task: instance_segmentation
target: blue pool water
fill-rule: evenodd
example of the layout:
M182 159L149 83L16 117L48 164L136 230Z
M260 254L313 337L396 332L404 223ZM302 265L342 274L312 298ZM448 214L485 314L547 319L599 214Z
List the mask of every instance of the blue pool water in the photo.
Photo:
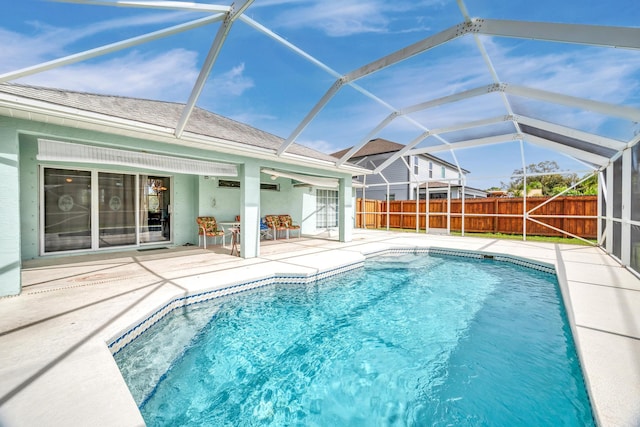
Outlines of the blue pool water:
M372 258L364 268L312 285L277 285L219 299L172 313L118 353L116 359L148 426L202 426L289 425L322 426L594 426L580 367L562 305L556 278L550 274L497 261L433 255L398 255Z

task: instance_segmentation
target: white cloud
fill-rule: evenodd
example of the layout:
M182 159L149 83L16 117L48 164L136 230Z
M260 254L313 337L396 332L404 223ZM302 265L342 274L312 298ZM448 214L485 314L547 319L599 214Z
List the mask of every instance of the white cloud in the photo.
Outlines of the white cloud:
M302 3L313 3L313 0L260 0L260 1L253 3L251 6L252 9L269 7L283 5L298 5Z
M216 94L216 96L228 95L235 96L240 96L248 89L254 87L254 83L252 79L243 75L245 68L244 62L228 71L220 75L213 78L211 83L212 89Z
M640 70L640 55L634 51L588 47L579 47L562 52L553 52L550 47L547 52L517 52L503 48L495 43L485 43L489 48L490 54L502 81L579 97L613 103L624 102L630 94L638 90L637 74Z
M267 127L259 125L260 123L275 122L279 119L277 116L261 112L250 111L245 109L241 112L236 114L230 114L229 117L239 122L243 123L252 124L257 127L264 130ZM284 136L273 131L270 131L279 137Z
M90 44L90 48L98 48L106 43L98 41L91 43L88 39L103 33L112 32L125 28L138 28L150 25L167 24L178 22L184 22L189 15L184 13L170 13L168 14L148 14L116 19L94 22L89 25L83 23L77 27L66 28L56 27L37 21L33 21L28 23L34 30L27 35L14 32L0 28L0 56L0 72L14 71L64 57L87 49L87 47L78 48L74 45L81 41Z
M51 59L51 55L57 55L61 56L64 49L60 46L58 41L48 35L36 36L28 36L10 31L0 28L0 55L0 72L8 72L13 71Z
M286 28L301 29L313 28L323 32L330 37L341 37L366 33L387 33L396 32L400 33L423 32L430 28L424 22L426 16L438 13L446 2L445 0L426 0L422 1L410 0L387 1L383 0L307 0L301 1L271 0L265 2L271 5L287 5L288 9L280 13L273 22L278 26ZM393 23L399 20L403 23L401 28L395 29ZM413 22L412 26L407 26L407 22ZM412 11L416 11L416 16L412 15Z
M332 153L338 151L343 147L336 148L332 143L326 140L321 139L313 140L308 140L302 139L296 142L307 147L309 147L321 152L326 153Z
M34 37L35 39L46 40L52 40L60 46L68 46L75 42L103 33L112 33L121 29L133 28L138 29L142 27L153 25L157 27L160 24L169 24L181 23L187 21L189 17L193 18L193 14L181 12L174 12L172 13L165 13L145 14L93 22L89 25L82 23L77 27L67 28L59 28L55 27L35 21L30 23L37 31L38 35Z
M333 37L338 37L361 33L374 32L385 32L388 22L388 18L384 16L382 4L378 1L359 1L329 0L292 8L282 13L278 19L281 26L291 28L314 28L320 30Z
M131 52L124 56L97 62L77 64L55 69L19 80L24 83L98 93L176 101L185 101L198 74L197 61L197 53L181 49L173 49L159 55L145 54L135 51Z

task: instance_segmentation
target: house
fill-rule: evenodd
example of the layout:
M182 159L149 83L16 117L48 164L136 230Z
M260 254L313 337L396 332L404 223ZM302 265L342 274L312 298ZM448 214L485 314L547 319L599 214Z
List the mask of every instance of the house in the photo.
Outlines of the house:
M20 263L36 258L199 243L196 216L214 216L222 222L241 218L241 255L246 258L259 257L260 242L259 221L265 214L290 214L301 227L301 233L311 235L327 229L337 230L340 241L350 241L352 225L352 176L368 172L351 164L336 165L335 158L295 143L278 155L283 139L268 133L199 108L193 110L180 136L177 125L186 107L182 104L4 83L0 87L0 176L3 211L2 216L0 296L20 293Z
M470 172L435 156L427 154L418 155L401 156L377 174L358 177L358 182L364 185L354 185L357 196L369 199L386 200L388 194L389 200L416 200L416 193L423 201L428 187L429 199L444 199L448 198L457 199L462 197L464 176ZM384 139L378 138L369 141L348 160L353 163L374 170L406 146ZM464 186L464 198L487 197L487 192ZM332 154L335 158L341 158L352 149L348 148Z

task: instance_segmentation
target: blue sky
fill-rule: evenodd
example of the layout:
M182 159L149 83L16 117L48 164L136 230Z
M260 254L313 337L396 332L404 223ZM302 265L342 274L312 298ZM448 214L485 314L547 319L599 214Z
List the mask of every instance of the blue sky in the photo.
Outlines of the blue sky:
M372 61L464 21L456 0L295 0L256 0L245 14L342 75ZM287 138L335 80L334 76L239 20L233 26L197 105L201 107ZM19 2L7 1L0 21L0 74L207 16L199 13L28 0ZM640 52L538 41L480 36L501 81L605 102L640 107ZM21 79L16 82L91 92L181 102L186 101L219 26L218 23ZM357 84L397 109L493 82L473 37L462 37L357 81ZM635 0L617 0L586 5L583 0L535 1L466 0L466 6L471 17L618 26L638 26L640 3ZM296 141L328 153L352 146L369 133L391 111L349 87L343 87ZM498 184L523 163L518 142L457 151L454 158L448 151L437 155L470 171L469 185L483 189ZM513 109L541 119L625 141L632 137L635 124L573 109L512 97ZM489 95L416 113L411 117L429 129L504 114L504 106L499 95ZM556 159L563 169L585 171L587 167L562 155L524 143L526 164ZM399 118L377 135L406 145L422 132L408 121ZM457 134L448 136L460 140L473 135ZM228 1L202 3L229 5Z

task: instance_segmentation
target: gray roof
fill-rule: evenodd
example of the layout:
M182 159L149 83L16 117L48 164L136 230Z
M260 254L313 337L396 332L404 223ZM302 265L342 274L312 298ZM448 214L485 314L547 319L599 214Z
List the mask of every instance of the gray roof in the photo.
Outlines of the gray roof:
M398 152L406 146L401 144L381 138L377 138L369 141L353 155L350 159L356 159L368 156L380 154L393 153ZM439 162L448 166L453 169L457 169L457 166L449 162L431 154L424 153L419 155L437 162ZM345 155L353 147L350 147L331 154L334 157L339 159ZM464 173L469 173L469 171L463 168L461 168Z
M182 114L185 104L127 97L97 94L50 88L7 83L0 83L0 92L71 108L152 125L175 128ZM276 150L280 147L284 139L269 133L200 108L196 107L185 127L185 131L205 136L231 141L261 148ZM335 158L329 155L299 144L293 143L286 152L293 154L319 160L335 162Z
M369 141L352 156L352 158L359 158L372 155L388 153L395 153L405 147L404 145L381 138L377 138ZM346 154L352 147L350 147L331 154L333 157L340 158Z

